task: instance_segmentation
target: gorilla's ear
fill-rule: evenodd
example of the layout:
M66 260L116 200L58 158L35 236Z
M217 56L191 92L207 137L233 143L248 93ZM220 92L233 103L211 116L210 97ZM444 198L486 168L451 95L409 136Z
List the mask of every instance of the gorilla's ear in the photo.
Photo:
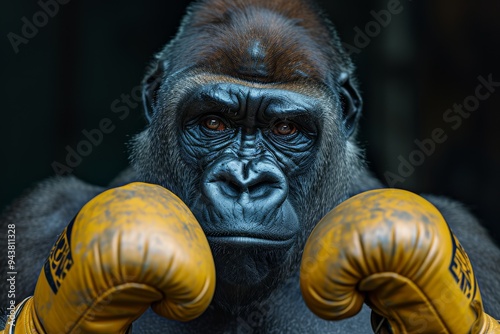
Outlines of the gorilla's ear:
M143 106L147 120L150 122L154 114L154 102L157 96L157 92L159 88L164 77L165 71L169 63L165 60L158 60L154 66L149 70L147 74L143 80L142 95Z
M361 114L362 106L363 102L361 97L356 87L348 73L342 72L339 78L340 90L339 94L342 107L343 111L343 118L344 130L347 137L351 136L355 129L359 118Z

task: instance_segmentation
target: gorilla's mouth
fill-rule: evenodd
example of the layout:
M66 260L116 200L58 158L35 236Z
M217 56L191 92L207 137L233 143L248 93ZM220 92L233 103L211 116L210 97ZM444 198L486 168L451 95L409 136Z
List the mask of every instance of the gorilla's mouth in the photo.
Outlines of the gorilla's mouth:
M206 236L210 244L214 244L222 247L227 246L233 247L235 246L243 248L257 247L262 248L268 249L287 248L293 244L294 238L284 239L271 239L258 236L246 235L228 235L224 236Z
M255 207L223 206L195 206L193 211L204 231L211 246L219 250L231 253L244 251L247 252L258 253L263 250L287 251L295 244L300 228L299 221L289 201L285 201L284 205L274 208L260 207L259 210Z

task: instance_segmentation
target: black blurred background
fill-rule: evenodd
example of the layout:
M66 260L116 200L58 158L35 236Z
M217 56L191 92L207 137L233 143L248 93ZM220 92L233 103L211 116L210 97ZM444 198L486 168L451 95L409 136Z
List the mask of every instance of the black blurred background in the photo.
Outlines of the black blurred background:
M366 151L371 169L383 180L388 171L397 174L401 159L407 159L418 147L413 141L429 139L434 129L442 128L447 139L444 143L436 144L435 150L402 182L397 182L394 186L421 192L446 195L464 202L483 222L499 241L500 233L496 210L500 180L500 87L454 130L443 119L446 110L474 94L479 75L500 82L500 2L495 0L400 0L401 12L391 16L390 22L377 33L373 11L379 12L398 0L374 0L325 1L321 3L336 26L344 42L352 46L360 46L356 31L371 27L373 37L353 54L365 103L359 140ZM74 149L85 137L82 131L96 129L103 118L109 118L114 126L71 173L89 182L104 185L127 165L127 141L145 125L141 106L131 101L129 115L122 120L112 110L112 103L138 86L150 58L174 35L188 1L119 1L73 0L59 6L57 12L44 23L41 3L51 3L55 0L30 1L20 0L0 4L1 115L0 130L0 171L1 183L0 204L2 208L36 182L55 174L52 165L54 161L64 163L68 146ZM27 20L32 23L35 18L40 26L34 36L22 41L16 54L9 38L23 37L23 26Z

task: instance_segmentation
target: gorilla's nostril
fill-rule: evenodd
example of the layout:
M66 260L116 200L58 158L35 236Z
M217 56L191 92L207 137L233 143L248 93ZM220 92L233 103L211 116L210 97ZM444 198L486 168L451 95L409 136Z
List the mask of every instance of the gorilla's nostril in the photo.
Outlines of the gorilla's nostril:
M260 179L255 182L248 185L248 191L249 195L253 198L259 198L266 197L270 196L272 192L277 191L284 190L280 183L275 180L263 177L265 178Z
M245 191L243 187L239 184L233 180L222 180L220 186L225 189L223 189L227 196L236 197L240 195L241 193Z
M254 185L253 185L248 188L248 191L252 198L253 197L262 197L266 195L270 192L271 188L270 186L264 183L259 183Z
M213 191L216 190L214 194L225 197L234 198L238 197L243 191L240 185L233 181L225 178L221 178L219 179L211 180L206 183L207 189L214 189L207 193L213 195L212 192Z

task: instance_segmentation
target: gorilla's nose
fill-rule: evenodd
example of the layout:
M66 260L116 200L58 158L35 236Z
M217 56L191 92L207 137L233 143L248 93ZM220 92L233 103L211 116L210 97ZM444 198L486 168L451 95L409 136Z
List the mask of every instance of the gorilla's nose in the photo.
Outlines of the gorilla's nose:
M282 171L275 165L265 161L251 160L247 161L237 160L233 160L223 163L217 164L207 171L203 184L203 193L209 198L217 201L217 197L221 197L226 199L231 199L242 204L245 200L252 201L260 201L265 200L268 204L279 205L285 200L288 192L288 186Z

